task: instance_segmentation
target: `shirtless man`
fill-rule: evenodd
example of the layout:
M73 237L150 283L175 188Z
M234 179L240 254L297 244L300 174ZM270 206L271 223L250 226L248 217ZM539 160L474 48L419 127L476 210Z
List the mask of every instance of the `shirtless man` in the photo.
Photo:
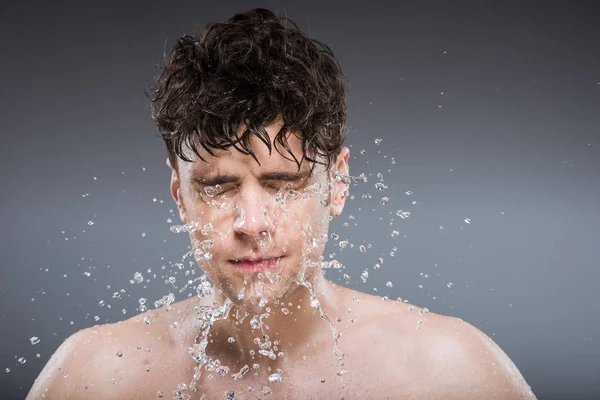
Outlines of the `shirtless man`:
M198 36L183 36L172 50L157 81L152 115L167 144L171 174L170 190L184 225L174 228L189 233L193 255L204 275L196 282L198 295L174 304L167 296L164 307L147 311L120 323L95 326L75 333L60 346L32 386L28 399L145 399L160 398L191 399L515 399L535 397L514 364L494 342L478 330L460 319L435 314L402 302L387 300L338 286L324 278L323 268L340 266L322 261L330 219L342 213L350 182L349 150L343 144L346 115L345 84L338 64L328 47L305 36L291 23L280 20L267 10L254 10L205 27Z

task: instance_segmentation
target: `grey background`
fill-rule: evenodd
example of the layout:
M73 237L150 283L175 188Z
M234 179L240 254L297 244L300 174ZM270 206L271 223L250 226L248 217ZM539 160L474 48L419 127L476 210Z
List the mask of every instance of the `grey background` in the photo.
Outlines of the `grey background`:
M283 10L313 36L332 46L350 80L348 144L352 147L351 172L368 174L369 182L351 188L354 198L330 229L355 245L342 250L333 239L325 255L335 253L352 277L351 288L405 299L436 312L461 317L487 333L510 355L540 399L600 399L600 308L598 299L600 160L600 12L596 2L449 2L445 1L336 3L320 2L188 2L147 1L122 5L99 2L2 2L0 9L0 106L2 141L0 148L0 327L0 398L23 398L50 355L69 334L96 322L112 322L135 315L138 298L144 296L151 303L171 291L181 300L192 291L180 293L164 280L175 275L177 288L188 279L174 265L187 249L187 238L170 233L168 219L172 216L164 148L149 117L149 104L143 92L149 86L163 55L180 35L191 31L199 23L225 18L257 6ZM137 270L150 280L130 285L129 281ZM388 190L374 189L380 172ZM413 213L407 220L395 216L398 208ZM358 278L365 267L371 274L366 284ZM381 270L371 269L379 257L385 258ZM329 272L330 279L340 281L341 272ZM28 338L38 336L41 342L33 346ZM391 198L387 206L379 203L382 196ZM393 229L400 231L398 239L390 236ZM360 244L373 246L363 254ZM111 297L123 288L120 299Z

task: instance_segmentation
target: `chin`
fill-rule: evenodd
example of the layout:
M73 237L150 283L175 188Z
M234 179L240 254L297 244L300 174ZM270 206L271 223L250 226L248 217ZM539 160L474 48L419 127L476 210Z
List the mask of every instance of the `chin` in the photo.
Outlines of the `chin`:
M272 284L268 281L257 281L253 282L248 282L248 286L236 286L237 290L230 286L230 290L222 291L232 302L238 308L252 314L258 314L266 312L267 308L283 307L283 304L287 303L294 292L298 289L299 285L297 282L286 283L282 282ZM238 295L242 292L242 288L244 288L242 298Z

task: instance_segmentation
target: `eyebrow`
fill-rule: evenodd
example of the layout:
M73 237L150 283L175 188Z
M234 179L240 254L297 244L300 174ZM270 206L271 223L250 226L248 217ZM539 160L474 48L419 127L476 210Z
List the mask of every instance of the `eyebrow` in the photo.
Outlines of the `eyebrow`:
M277 171L275 172L266 172L260 175L259 180L264 181L276 180L283 181L295 181L307 179L311 176L310 171L300 172L283 172ZM236 183L240 181L240 177L237 175L217 175L215 176L192 176L191 179L194 183L205 186L223 185L229 183Z

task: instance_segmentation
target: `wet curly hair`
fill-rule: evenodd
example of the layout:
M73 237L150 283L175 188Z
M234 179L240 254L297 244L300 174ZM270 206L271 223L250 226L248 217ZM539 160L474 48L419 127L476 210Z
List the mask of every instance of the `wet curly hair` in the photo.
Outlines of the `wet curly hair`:
M331 49L326 45L305 35L293 21L264 9L256 9L237 14L225 21L208 23L195 34L182 36L165 58L164 65L154 81L151 108L153 120L166 144L171 165L177 168L177 160L192 161L184 155L184 144L202 160L197 143L210 154L215 155L214 150L234 148L258 161L250 145L250 135L255 135L272 151L272 147L285 158L296 162L299 169L303 160L325 165L329 168L342 146L345 136L347 82ZM302 140L303 154L300 160L293 154L287 141L289 131L295 134ZM283 125L272 143L264 127L282 117ZM239 126L244 126L244 130L239 134Z

